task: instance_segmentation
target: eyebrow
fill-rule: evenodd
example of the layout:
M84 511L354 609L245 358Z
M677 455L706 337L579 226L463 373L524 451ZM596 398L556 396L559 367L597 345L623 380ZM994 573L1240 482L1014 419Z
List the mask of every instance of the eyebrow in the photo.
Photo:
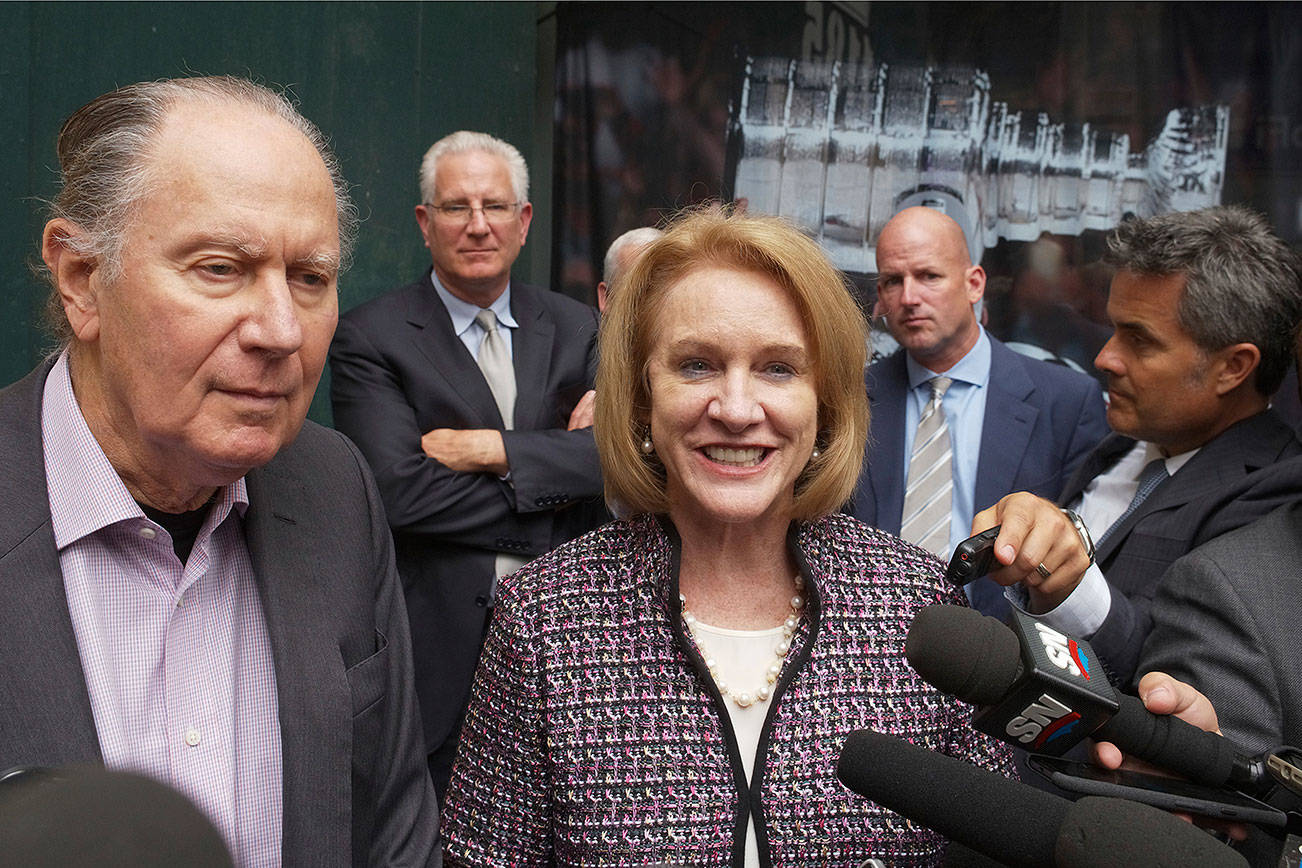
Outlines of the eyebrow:
M668 349L671 353L678 354L712 349L716 346L711 341L692 338L685 338L670 343ZM765 345L763 349L764 353L771 355L775 354L795 356L803 359L808 357L808 350L802 345L778 342Z
M1138 321L1113 322L1113 330L1119 332L1123 331L1137 334L1144 337L1151 338L1155 338L1155 333L1143 323Z
M197 234L181 246L183 250L189 251L208 246L230 249L251 260L262 260L268 255L269 243L261 237L252 237L240 234L218 232ZM315 250L305 255L295 258L288 263L293 266L335 271L340 268L340 256L336 253L324 250Z
M316 251L304 257L295 258L291 264L299 266L304 266L324 270L338 270L340 263L340 258L337 254L333 254L325 251Z

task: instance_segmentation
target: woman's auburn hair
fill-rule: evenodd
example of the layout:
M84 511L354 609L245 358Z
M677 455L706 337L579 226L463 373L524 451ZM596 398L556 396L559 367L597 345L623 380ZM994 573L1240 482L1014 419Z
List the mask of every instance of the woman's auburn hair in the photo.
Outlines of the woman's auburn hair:
M843 275L834 268L818 245L781 218L740 214L715 205L680 213L611 288L612 299L601 324L596 384L595 431L607 500L630 514L668 512L665 471L655 456L641 453L651 409L648 367L658 333L657 327L666 292L692 271L711 266L760 273L788 291L804 326L814 374L818 411L818 458L812 459L796 481L792 519L809 520L836 511L847 501L860 474L868 430L869 413L864 381L867 346L867 322Z

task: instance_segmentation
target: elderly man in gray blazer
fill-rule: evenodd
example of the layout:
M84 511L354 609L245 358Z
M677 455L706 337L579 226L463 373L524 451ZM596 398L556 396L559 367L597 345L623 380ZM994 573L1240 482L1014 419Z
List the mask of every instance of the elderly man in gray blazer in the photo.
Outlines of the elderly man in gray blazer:
M219 76L134 84L99 97L70 117L57 142L63 182L42 238L64 350L0 396L0 755L0 770L90 763L145 773L183 792L213 822L240 866L437 865L437 807L423 759L405 609L382 507L365 462L344 436L304 422L337 319L336 282L356 220L325 138L281 96L242 79Z

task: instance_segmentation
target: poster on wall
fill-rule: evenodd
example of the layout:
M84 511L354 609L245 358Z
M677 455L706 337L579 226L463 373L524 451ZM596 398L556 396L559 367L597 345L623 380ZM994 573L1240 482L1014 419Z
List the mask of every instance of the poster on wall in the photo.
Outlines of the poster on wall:
M837 3L814 1L766 4L563 4L558 6L556 140L553 277L556 288L590 300L607 243L630 227L658 224L679 209L709 200L725 200L754 211L784 215L819 241L872 305L876 234L894 212L915 203L942 208L966 227L972 256L989 274L984 320L992 334L1025 350L1087 371L1110 331L1105 310L1110 274L1100 261L1108 230L1125 217L1238 202L1262 211L1288 242L1302 241L1302 92L1294 85L1302 71L1302 11L1293 4Z
M909 206L928 206L951 216L964 229L973 263L1002 241L1031 242L1112 229L1123 219L1221 204L1230 108L1224 104L1171 108L1159 133L1141 149L1132 150L1128 135L1091 125L1056 122L1046 111L1013 108L990 95L990 75L973 67L891 66L764 57L746 59L741 95L730 128L738 156L724 184L730 198L749 211L782 216L820 243L838 268L854 276L875 274L875 240L890 217ZM1077 353L1056 354L1061 347L1022 340L1014 348L1084 370ZM895 349L887 334L874 332L875 357Z

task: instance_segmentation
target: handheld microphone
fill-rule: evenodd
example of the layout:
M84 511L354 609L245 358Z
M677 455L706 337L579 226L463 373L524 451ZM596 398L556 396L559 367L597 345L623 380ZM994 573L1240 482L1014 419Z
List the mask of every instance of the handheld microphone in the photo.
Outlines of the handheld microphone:
M1010 866L1074 868L1101 868L1118 865L1197 865L1212 868L1246 868L1245 858L1199 829L1156 808L1120 799L1088 797L1072 802L952 758L870 730L852 732L842 749L837 770L839 779L853 791L960 844Z
M1029 751L1059 756L1088 736L1115 743L1121 750L1210 787L1230 786L1255 795L1265 795L1278 785L1299 793L1298 751L1288 748L1257 758L1242 756L1228 739L1203 731L1175 717L1151 714L1138 698L1115 691L1087 642L1066 636L1014 608L1011 627L966 607L938 605L919 610L906 637L906 659L924 680L943 691L978 707L972 724L981 731Z

